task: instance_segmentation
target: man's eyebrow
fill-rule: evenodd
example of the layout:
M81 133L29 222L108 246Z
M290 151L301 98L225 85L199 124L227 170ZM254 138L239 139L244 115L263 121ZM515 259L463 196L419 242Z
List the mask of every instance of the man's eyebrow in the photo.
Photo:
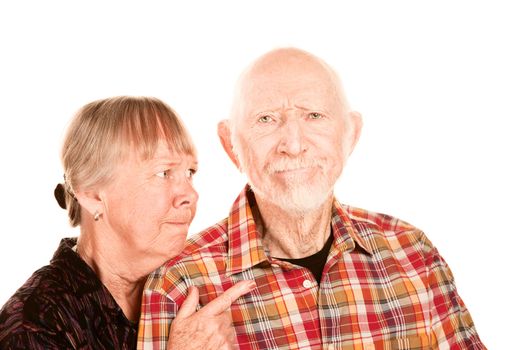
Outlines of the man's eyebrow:
M328 113L330 112L328 108L325 107L327 106L320 106L319 104L311 103L313 104L303 103L297 103L291 108L295 108L300 109L306 111L315 111L319 112Z
M289 108L295 108L305 110L309 110L316 109L316 108L312 106L308 106L303 104L296 104L293 106Z
M282 107L277 107L273 108L264 108L256 109L252 110L251 114L254 115L259 115L265 113L275 113Z

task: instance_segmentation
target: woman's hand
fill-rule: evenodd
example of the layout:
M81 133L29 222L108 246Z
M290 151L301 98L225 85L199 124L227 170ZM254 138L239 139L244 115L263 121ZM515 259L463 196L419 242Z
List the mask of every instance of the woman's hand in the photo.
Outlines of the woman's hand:
M198 311L195 311L199 301L198 289L194 286L189 287L189 292L176 317L171 324L168 345L168 350L173 350L182 349L189 350L193 349L204 350L228 350L237 348L235 333L232 322L231 315L229 311L231 304L241 296L249 292L255 288L255 282L251 281L241 281L227 290L221 295L202 308Z

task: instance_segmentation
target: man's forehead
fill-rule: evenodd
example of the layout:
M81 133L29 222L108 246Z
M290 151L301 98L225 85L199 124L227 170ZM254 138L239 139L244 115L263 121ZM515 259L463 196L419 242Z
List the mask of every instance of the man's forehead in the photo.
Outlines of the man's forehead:
M329 82L318 80L314 78L310 79L305 78L288 80L273 80L266 77L259 80L253 80L251 84L246 85L242 91L242 95L243 103L247 105L260 104L270 105L274 104L279 105L283 104L286 100L291 99L296 103L308 105L308 104L329 103L335 102L335 97L337 90L335 85Z
M308 91L321 92L335 89L336 81L333 71L320 61L314 58L309 57L300 61L289 59L276 60L256 62L253 66L244 73L241 82L242 90L247 92L260 93L271 93L271 91L276 91L280 93L293 92L302 92L307 93Z
M335 72L322 60L306 52L293 48L273 51L256 60L241 76L236 87L236 97L234 101L234 115L257 112L263 110L269 111L281 108L286 104L287 99L292 100L295 104L305 108L321 109L337 113L342 109L348 108L340 80Z

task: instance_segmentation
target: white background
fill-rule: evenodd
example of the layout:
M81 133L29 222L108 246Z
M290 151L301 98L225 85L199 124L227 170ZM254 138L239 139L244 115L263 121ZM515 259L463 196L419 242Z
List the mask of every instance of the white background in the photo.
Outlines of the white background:
M423 229L452 267L460 294L471 312L482 339L490 349L513 349L522 344L523 308L524 178L523 168L525 99L524 12L516 2L496 1L384 1L324 1L215 1L173 2L49 1L4 1L0 6L0 306L38 268L48 262L61 237L77 234L67 224L66 214L56 203L52 191L62 175L58 152L66 124L77 109L94 99L123 94L158 96L176 109L192 132L200 154L200 170L195 181L200 197L198 213L190 232L194 233L224 217L245 182L222 151L216 132L216 122L228 116L233 86L238 74L251 60L270 49L281 46L298 46L323 58L341 74L351 104L364 115L363 135L336 189L338 198L348 204L395 215Z

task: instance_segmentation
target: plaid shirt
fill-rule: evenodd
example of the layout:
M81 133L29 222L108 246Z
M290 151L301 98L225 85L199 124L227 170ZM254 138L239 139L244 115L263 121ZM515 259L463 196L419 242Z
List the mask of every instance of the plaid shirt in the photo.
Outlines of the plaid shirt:
M457 293L451 271L436 249L421 231L406 223L392 217L342 205L334 198L331 223L334 240L319 285L308 269L272 258L263 246L261 235L257 230L248 198L252 195L248 186L236 200L228 218L191 238L182 254L161 267L150 276L145 286L139 330L138 349L165 349L171 322L184 300L190 285L198 286L201 305L205 305L240 280L253 279L257 285L255 289L232 304L231 313L240 349L485 349L476 332L471 316Z

